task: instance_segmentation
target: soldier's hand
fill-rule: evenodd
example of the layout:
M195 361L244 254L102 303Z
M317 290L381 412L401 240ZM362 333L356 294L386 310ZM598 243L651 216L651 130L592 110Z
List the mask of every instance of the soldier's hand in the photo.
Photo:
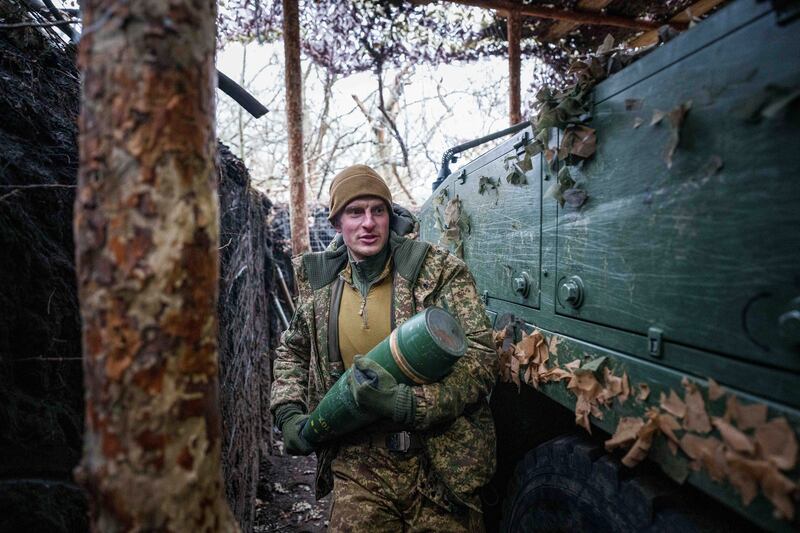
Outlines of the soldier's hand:
M313 451L313 447L302 435L302 429L309 417L308 415L298 413L286 420L282 429L284 442L286 453L293 455L308 455Z
M394 377L377 363L362 356L355 356L353 363L353 367L348 379L348 386L353 397L359 406L383 418L388 418L407 425L412 423L414 419L415 401L411 388L403 384L398 384Z

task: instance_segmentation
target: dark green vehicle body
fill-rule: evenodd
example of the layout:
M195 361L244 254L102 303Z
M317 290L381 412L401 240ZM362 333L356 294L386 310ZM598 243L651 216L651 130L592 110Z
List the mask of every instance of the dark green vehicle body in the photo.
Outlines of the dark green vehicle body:
M591 424L611 434L622 416L643 416L646 409L658 405L660 392L683 391L681 380L687 376L707 394L707 378L712 378L743 403L766 403L771 417L784 416L797 435L800 431L800 97L800 20L785 21L792 13L776 12L768 1L740 0L595 87L591 125L597 132L597 153L571 174L589 196L580 208L563 207L546 193L552 183L538 154L524 186L506 183L504 160L515 155L532 133L530 127L451 174L421 209L421 239L440 243L444 204L458 196L470 230L462 234L463 256L484 295L491 321L510 314L547 335L559 336L558 361L604 356L617 375L627 372L632 385L647 384L651 391L647 401L619 403ZM673 455L659 436L647 457L678 483L689 483L768 530L794 530L798 524L774 518L771 503L761 494L747 507L729 484L713 482L703 470L693 471L685 454ZM672 131L664 123L650 125L654 112L670 110L691 100L670 169L663 154ZM572 411L576 398L560 383L546 383L539 391ZM581 305L567 301L569 281L579 278ZM725 399L706 402L710 416L723 416ZM500 181L497 191L480 191L481 176ZM785 474L798 482L800 468ZM559 145L555 129L550 144ZM517 421L524 434L525 419Z

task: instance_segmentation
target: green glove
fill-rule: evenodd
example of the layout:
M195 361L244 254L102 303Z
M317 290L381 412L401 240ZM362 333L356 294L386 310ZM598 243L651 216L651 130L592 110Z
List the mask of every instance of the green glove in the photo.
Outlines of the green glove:
M359 406L383 418L388 418L407 426L413 424L415 413L415 398L410 386L403 384L398 384L394 377L377 363L362 356L355 356L353 363L353 367L348 379L348 386L353 397Z
M291 455L308 455L313 451L313 447L306 439L302 437L301 432L304 425L309 417L303 413L302 409L297 404L291 403L279 407L276 411L275 415L276 423L282 431L285 448L286 452Z

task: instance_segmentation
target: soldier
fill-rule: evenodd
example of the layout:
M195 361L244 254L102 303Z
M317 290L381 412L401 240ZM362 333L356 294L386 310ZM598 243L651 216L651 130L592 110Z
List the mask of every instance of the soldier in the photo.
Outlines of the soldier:
M316 495L318 499L333 491L330 528L335 531L404 531L408 530L481 531L483 527L478 489L489 481L495 469L495 431L487 400L498 371L488 320L471 275L463 262L444 249L406 237L412 228L410 213L397 207L393 213L391 193L382 178L367 165L354 165L337 174L330 187L330 219L338 234L328 250L294 258L299 299L296 313L277 350L270 407L282 432L287 453L298 455L314 452L300 432L310 412L349 366L378 375L377 387L371 381L347 383L359 406L383 417L379 422L317 449ZM435 305L447 309L461 324L468 339L468 353L457 362L450 374L438 383L410 387L399 383L378 365L358 355L367 353L395 328L424 308Z

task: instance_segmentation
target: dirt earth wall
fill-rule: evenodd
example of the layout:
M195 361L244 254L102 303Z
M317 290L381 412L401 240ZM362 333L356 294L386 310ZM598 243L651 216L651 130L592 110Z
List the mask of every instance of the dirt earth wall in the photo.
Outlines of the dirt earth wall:
M0 32L0 261L0 498L0 531L85 531L88 527L85 496L72 480L72 470L81 456L83 424L83 393L79 313L75 279L72 216L78 160L76 119L79 107L79 74L75 65L75 50L52 33L32 28ZM272 203L250 187L249 171L224 146L220 146L218 163L221 222L221 270L219 308L220 392L224 439L223 462L228 500L244 531L252 527L259 460L266 449L270 431L268 409L270 370L268 354L275 327L268 304L273 285L271 233L267 223ZM27 10L16 1L0 3L0 18L6 21L25 20Z

